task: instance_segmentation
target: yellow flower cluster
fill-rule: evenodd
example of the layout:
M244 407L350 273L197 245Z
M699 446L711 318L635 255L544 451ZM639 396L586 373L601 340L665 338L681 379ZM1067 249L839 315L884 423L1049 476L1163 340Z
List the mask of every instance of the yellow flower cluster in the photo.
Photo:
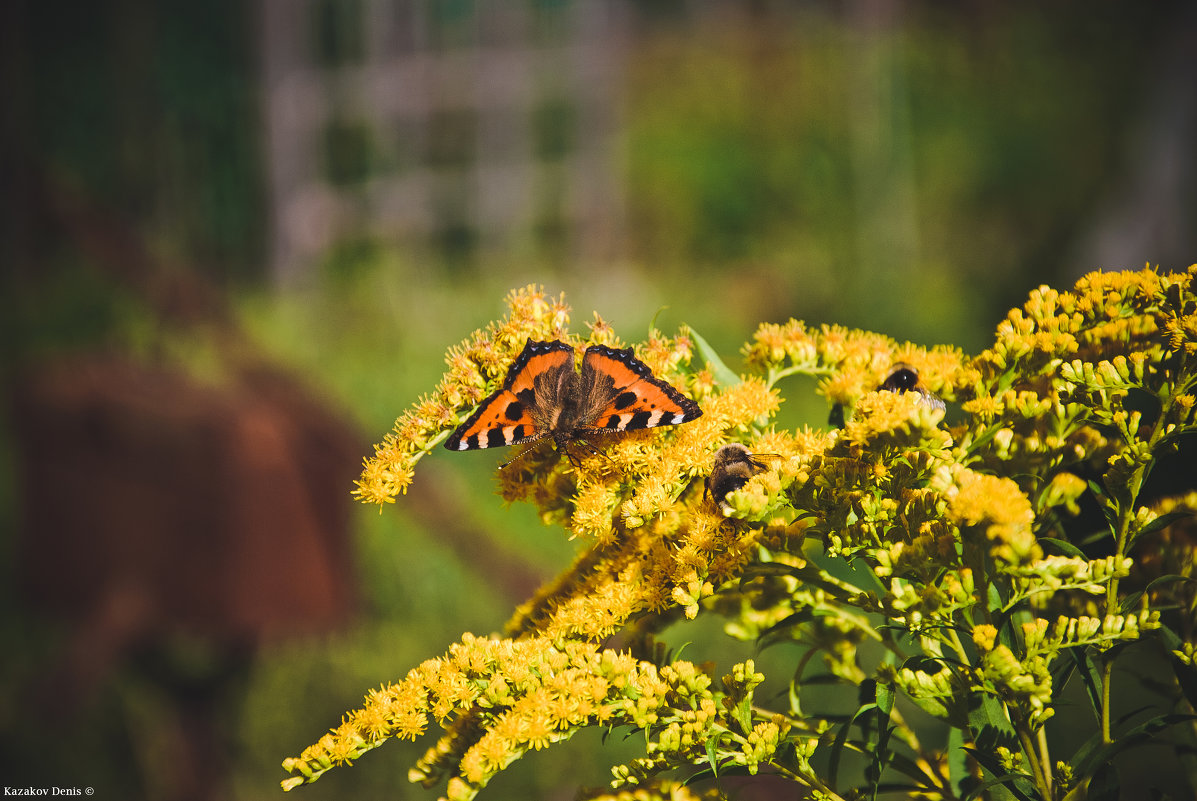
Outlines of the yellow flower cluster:
M1197 490L1180 496L1164 498L1152 509L1141 508L1133 523L1135 547L1139 555L1132 563L1130 580L1134 590L1144 590L1152 606L1160 607L1172 606L1180 610L1186 624L1177 633L1183 642L1173 652L1182 659L1190 661L1197 641ZM1158 581L1169 576L1175 579Z
M921 666L916 668L906 666L896 669L890 665L881 665L878 670L878 680L897 686L918 706L933 717L956 724L966 717L969 697L969 688L960 673L942 665L935 670L928 670Z
M1065 648L1092 645L1104 651L1118 642L1138 639L1142 631L1160 628L1159 613L1145 609L1137 614L1125 615L1110 614L1101 619L1086 616L1074 617L1060 617L1053 623L1039 617L1022 626L1022 656L1017 656L1009 645L997 642L997 629L989 624L978 625L973 632L973 640L982 656L981 672L984 679L1000 697L1018 706L1025 706L1031 727L1038 728L1053 715L1051 663Z
M773 716L766 720L757 720L752 713L755 689L764 679L750 660L733 666L731 673L723 678L723 692L712 692L710 677L690 663L678 662L661 668L661 674L673 687L673 707L659 714L647 744L646 756L612 769L615 787L636 786L649 781L657 773L673 767L716 763L721 771L737 765L755 775L761 765L772 761L790 725L782 716Z
M553 637L563 636L596 640L610 635L642 612L660 613L673 606L684 606L688 617L697 614L699 600L712 594L715 586L733 578L744 564L754 556L760 530L734 527L712 511L701 509L689 512L684 528L676 528L680 514L659 518L635 528L627 528L621 520L615 520L611 545L595 548L582 556L568 572L519 609L507 628L512 634L534 632Z
M950 520L963 527L981 529L991 544L990 555L1008 565L1018 565L1041 560L1042 551L1033 532L1034 512L1027 497L1012 479L979 473L959 465L940 467L930 484L941 493L948 503L946 512Z
M944 410L919 402L919 396L912 393L872 392L861 397L856 406L854 416L844 426L844 441L850 445L852 454L862 454L867 450L915 448L940 454L952 444L950 434L937 428L944 417Z
M544 638L508 639L465 637L443 657L420 664L401 682L370 692L363 707L347 716L343 723L298 757L284 761L284 768L298 775L284 783L284 790L315 778L334 765L346 764L390 737L409 739L422 734L431 719L454 722L448 733L413 769L412 780L431 783L447 771L453 771L448 797L456 801L471 798L491 777L529 750L543 748L589 723L648 725L666 704L674 688L660 676L655 666L623 653L580 642L553 642Z
M896 364L903 363L915 369L928 390L948 400L955 398L955 386L961 382L962 354L958 349L940 346L928 350L909 343L901 344L883 335L831 325L823 325L817 330L809 330L803 322L792 319L784 324L762 324L743 351L749 368L766 377L771 385L784 376L797 373L814 376L824 376L819 389L831 402L851 408L857 399L880 386Z
M776 751L783 726L774 720L756 724L742 713L752 705L752 690L764 678L748 662L732 672L742 680L725 679L726 692L712 692L710 676L689 662L676 661L661 668L625 653L578 642L554 642L540 637L517 640L466 636L443 657L427 661L411 671L403 681L371 692L362 708L348 715L343 723L297 757L284 761L284 768L298 775L282 783L285 790L316 778L332 766L348 764L389 737L413 738L423 732L432 717L446 726L446 735L412 768L410 779L429 786L447 777L447 798L453 801L471 800L499 772L530 750L541 749L569 737L580 727L628 725L656 731L646 762L614 769L620 785L635 786L652 773L648 764L691 764L706 757L706 736L714 730L724 732L735 753L729 759L754 771Z
M841 747L852 724L803 716L800 698L806 661L819 654L828 674L854 687L875 680L878 700L900 691L929 713L963 730L981 695L1023 739L1000 760L1047 795L1052 780L1072 782L1031 738L1053 714L1059 689L1052 680L1054 662L1069 649L1105 650L1164 626L1156 606L1172 605L1190 616L1170 648L1180 662L1193 661L1197 599L1191 579L1197 538L1179 513L1197 508L1196 494L1151 507L1136 502L1155 455L1195 432L1197 272L1093 273L1067 292L1041 287L999 325L994 345L970 361L952 347L924 348L837 326L808 327L800 321L762 325L744 349L748 375L735 377L693 331L670 338L655 332L636 352L656 374L699 402L705 414L686 425L616 434L579 445L568 460L549 448L533 448L499 473L502 497L533 503L543 519L586 544L572 565L513 614L503 639L466 637L448 653L369 695L364 706L287 766L289 789L392 738L415 738L435 723L446 732L411 772L414 782L446 782L449 799L471 799L494 775L530 750L547 747L585 726L629 726L645 732L645 755L613 770L618 791L593 798L686 800L696 796L655 778L661 771L690 766L781 767L816 793L830 794L809 763L819 734L839 725ZM449 371L433 396L403 415L367 465L356 493L366 502L387 503L410 482L412 467L500 380L526 338L566 339L567 309L531 286L510 296L510 317L449 352ZM729 635L763 643L788 642L803 650L784 714L764 709L752 699L762 677L751 662L736 666L718 690L705 670L656 651L655 632L701 614L723 615ZM830 427L781 430L773 423L785 377L812 376L843 419ZM721 447L741 443L755 459L741 483L718 499L704 482ZM1066 519L1096 504L1109 531L1099 559L1082 551L1090 530L1074 539ZM917 392L887 391L886 378L899 362L913 368L925 390L960 407L947 411ZM918 751L916 736L889 699L884 714L897 739ZM596 316L589 341L619 344L611 328ZM601 648L616 633L634 646L631 654ZM889 659L871 663L866 641L889 651ZM909 764L934 765L942 761L925 751ZM1127 588L1141 592L1141 600L1127 604ZM929 772L926 787L947 786Z
M1119 447L1091 424L1116 425L1125 443L1134 437L1135 412L1124 405L1130 389L1160 383L1166 353L1192 353L1197 326L1193 304L1183 299L1197 277L1197 264L1185 273L1162 275L1152 270L1090 273L1079 280L1072 291L1058 291L1045 286L1034 291L1021 309L1014 309L998 327L996 343L975 359L967 372L973 377L960 385L963 408L989 425L971 429L960 444L963 451L982 461L986 469L1020 475L1040 473L1058 463L1086 461L1097 466L1112 457ZM1184 424L1184 413L1178 408L1179 417L1171 424ZM1000 447L987 448L991 440Z
M973 639L981 655L981 673L985 682L1002 699L1025 711L1032 727L1039 728L1054 712L1050 705L1052 698L1052 680L1047 658L1040 652L1029 654L1020 660L1007 644L996 642L996 629L987 623L974 629Z
M1056 601L1066 591L1073 590L1094 595L1103 594L1110 581L1128 575L1134 561L1128 557L1118 559L1112 556L1094 560L1056 555L1043 557L1028 565L1009 568L1006 572L1015 579L1012 585L1012 601L1030 600L1032 604L1039 604L1054 596Z
M692 393L705 410L702 417L681 427L626 432L594 439L594 448L584 454L576 471L547 448L523 458L500 472L500 492L507 501L528 500L538 507L545 522L564 525L574 536L595 540L600 547L613 544L618 531L655 523L658 532L676 530L680 524L679 510L694 499L690 491L696 477L707 470L715 451L730 432L745 431L758 419L770 417L779 408L777 395L758 380L748 380L720 392ZM690 359L689 349L659 338L641 354L659 376L681 383L679 368Z
M1061 616L1053 624L1040 617L1022 626L1024 648L1030 656L1055 655L1061 648L1081 645L1094 645L1106 649L1117 641L1137 639L1141 631L1159 628L1159 612L1145 609L1136 614L1126 615L1108 615L1101 619L1085 616L1072 618Z

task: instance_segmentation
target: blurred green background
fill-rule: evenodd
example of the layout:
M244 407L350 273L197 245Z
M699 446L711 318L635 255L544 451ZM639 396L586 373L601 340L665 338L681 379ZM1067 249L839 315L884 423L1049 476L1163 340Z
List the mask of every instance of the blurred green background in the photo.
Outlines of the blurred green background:
M97 798L248 799L276 797L281 758L297 754L379 683L399 678L462 634L498 631L512 609L581 547L491 493L495 454L435 455L422 464L411 494L381 514L348 501L357 468L397 415L439 379L444 349L504 312L503 295L530 282L567 295L576 331L597 311L629 342L689 323L733 363L758 323L791 318L861 327L920 343L985 348L996 322L1040 282L1064 287L1091 268L1187 267L1196 249L1197 17L1193 3L705 2L701 0L274 0L185 3L121 0L67 6L16 0L0 11L3 63L3 376L7 403L3 439L0 779L7 786L96 787ZM599 739L581 736L505 774L489 797L570 799L576 786L602 784L619 753L592 756ZM405 777L428 740L385 748L297 793L309 799L433 797ZM787 422L825 423L824 404L791 399Z

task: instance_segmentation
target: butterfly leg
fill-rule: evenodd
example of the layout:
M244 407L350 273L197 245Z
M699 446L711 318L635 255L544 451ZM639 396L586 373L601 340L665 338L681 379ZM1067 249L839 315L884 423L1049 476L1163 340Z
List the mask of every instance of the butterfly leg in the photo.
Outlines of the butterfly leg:
M570 449L567 441L558 445L558 450L564 453L569 462L577 471L581 472L581 463L579 460Z
M620 472L619 467L610 456L587 440L579 437L570 441L579 444L594 454L603 458L616 472ZM573 456L566 446L566 452L574 466L580 468L580 464Z

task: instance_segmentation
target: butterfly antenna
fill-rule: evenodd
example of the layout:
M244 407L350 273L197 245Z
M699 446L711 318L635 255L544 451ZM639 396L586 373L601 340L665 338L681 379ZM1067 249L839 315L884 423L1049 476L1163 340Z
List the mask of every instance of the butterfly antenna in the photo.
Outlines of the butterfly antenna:
M603 451L584 439L577 440L592 453L601 456L609 462L614 465L614 461Z
M520 451L511 459L501 464L498 469L502 470L519 461L525 458L536 447L533 445L529 445Z

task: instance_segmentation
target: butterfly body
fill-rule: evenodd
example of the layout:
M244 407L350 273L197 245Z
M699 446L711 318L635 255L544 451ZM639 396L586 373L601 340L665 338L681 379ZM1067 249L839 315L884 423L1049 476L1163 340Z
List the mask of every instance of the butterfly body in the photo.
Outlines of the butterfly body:
M653 375L649 367L634 356L631 348L617 349L599 345L590 346L584 353L580 374L574 367L574 349L561 341L544 342L529 339L509 370L502 387L484 400L472 415L451 434L444 446L451 450L469 450L524 444L550 437L559 449L598 433L633 430L689 422L703 413L696 403Z
M768 454L751 454L743 444L731 443L722 447L716 454L712 469L704 488L704 497L709 495L716 503L725 516L733 509L725 500L727 495L743 487L753 475L765 469L766 465L757 458Z

